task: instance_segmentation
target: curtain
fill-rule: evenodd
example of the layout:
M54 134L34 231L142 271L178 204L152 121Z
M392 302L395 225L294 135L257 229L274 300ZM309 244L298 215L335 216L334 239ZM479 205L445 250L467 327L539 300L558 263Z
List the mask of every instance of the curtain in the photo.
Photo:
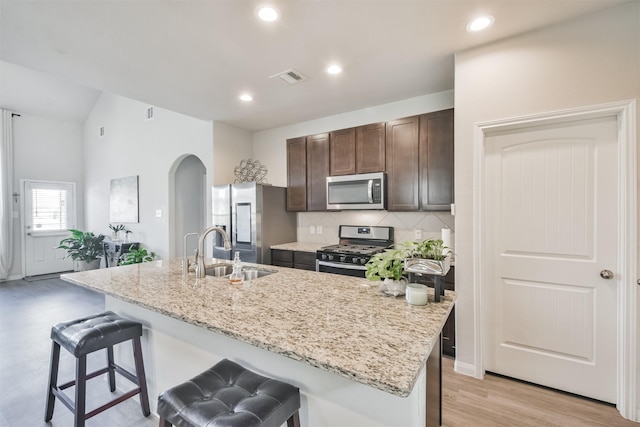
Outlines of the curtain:
M12 208L11 204L12 200L13 186L13 143L12 112L7 110L0 110L1 114L0 133L0 279L7 279L13 262L13 229Z

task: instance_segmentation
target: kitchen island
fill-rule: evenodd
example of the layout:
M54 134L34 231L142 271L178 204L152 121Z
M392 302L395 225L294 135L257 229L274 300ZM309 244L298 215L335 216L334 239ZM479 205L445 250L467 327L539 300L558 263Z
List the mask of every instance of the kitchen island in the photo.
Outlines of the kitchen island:
M106 308L139 321L145 326L143 349L152 407L159 392L192 377L226 357L262 374L286 381L300 388L302 400L301 424L309 427L336 426L412 426L437 425L440 405L439 392L433 398L427 387L439 386L440 333L455 300L455 292L447 292L441 303L433 303L433 294L427 306L410 306L401 298L386 297L378 291L377 284L358 278L269 266L257 266L277 272L236 286L230 285L228 279L215 277L196 278L192 271L187 277L181 274L180 259L167 260L63 275L62 279L106 294ZM125 358L130 352L128 348L118 355ZM208 259L207 265L224 261Z

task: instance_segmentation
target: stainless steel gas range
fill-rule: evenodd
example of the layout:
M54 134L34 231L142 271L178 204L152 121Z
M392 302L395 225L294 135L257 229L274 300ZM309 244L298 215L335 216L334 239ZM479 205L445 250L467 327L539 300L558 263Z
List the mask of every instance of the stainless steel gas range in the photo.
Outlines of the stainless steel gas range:
M393 245L394 241L394 227L339 225L339 244L323 247L316 252L316 271L360 277L365 277L366 267L365 265L372 256Z

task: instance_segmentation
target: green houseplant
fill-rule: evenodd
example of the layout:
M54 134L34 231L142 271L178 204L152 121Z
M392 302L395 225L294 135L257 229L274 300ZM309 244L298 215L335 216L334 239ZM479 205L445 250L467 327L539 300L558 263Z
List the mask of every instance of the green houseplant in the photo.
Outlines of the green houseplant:
M81 271L99 268L99 264L104 252L103 243L105 236L101 234L96 235L92 232L85 232L75 229L70 229L71 236L60 241L58 248L63 249L67 251L67 257L71 257L74 261L78 262L78 269Z
M404 267L404 260L408 252L403 248L397 249L387 249L383 252L373 255L366 265L365 277L369 280L376 281L381 281L380 290L386 294L395 296L404 295L406 287L406 281Z
M414 273L431 274L442 276L446 275L450 267L450 252L448 247L444 245L443 240L437 239L429 239L417 242L405 242L400 245L404 249L406 254L406 258L404 267L406 271Z
M145 262L149 262L153 260L155 256L155 252L148 252L145 248L139 247L141 248L131 248L128 252L124 253L119 256L118 265L128 265L140 263Z

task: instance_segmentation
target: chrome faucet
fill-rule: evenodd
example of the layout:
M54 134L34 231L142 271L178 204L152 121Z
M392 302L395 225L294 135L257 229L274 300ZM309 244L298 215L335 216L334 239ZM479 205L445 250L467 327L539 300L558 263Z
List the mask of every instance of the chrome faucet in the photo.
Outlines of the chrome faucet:
M195 256L196 260L195 272L197 278L205 278L205 273L204 253L205 249L204 246L206 238L211 232L216 231L220 233L223 238L224 242L224 249L228 251L232 250L232 246L228 236L224 229L218 226L213 226L204 230L199 239L198 246Z

